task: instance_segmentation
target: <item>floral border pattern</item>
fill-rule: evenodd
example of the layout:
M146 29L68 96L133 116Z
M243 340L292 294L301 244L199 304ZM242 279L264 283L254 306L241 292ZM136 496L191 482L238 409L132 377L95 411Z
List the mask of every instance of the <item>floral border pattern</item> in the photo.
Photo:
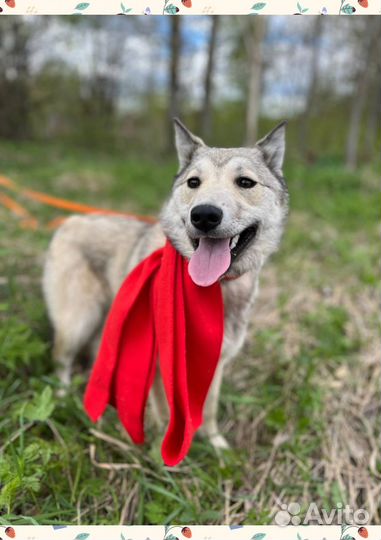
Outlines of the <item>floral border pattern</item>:
M75 14L79 15L90 14L147 15L178 15L237 14L268 15L272 14L285 15L344 15L348 16L359 15L381 14L381 0L250 0L242 0L238 2L233 0L85 0L64 0L52 2L51 0L0 0L0 14L56 14Z
M159 526L66 526L62 525L52 526L18 526L0 526L0 538L4 539L29 540L106 540L157 540L308 540L381 540L381 526L357 526L349 525L339 526L333 525L329 526L317 525L291 526L209 526L181 525Z

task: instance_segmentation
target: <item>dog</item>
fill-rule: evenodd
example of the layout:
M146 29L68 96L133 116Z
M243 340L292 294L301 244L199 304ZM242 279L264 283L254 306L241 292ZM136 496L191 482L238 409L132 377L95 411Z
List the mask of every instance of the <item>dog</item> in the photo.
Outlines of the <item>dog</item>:
M207 146L200 138L191 133L178 119L174 119L175 140L179 164L179 169L174 179L170 197L164 205L157 223L149 224L128 217L93 215L69 217L55 233L48 248L43 277L43 290L50 319L54 329L54 344L53 353L62 389L70 384L73 362L80 352L86 348L94 359L97 354L104 322L113 299L125 278L141 261L163 245L168 238L181 255L190 260L189 271L194 282L201 286L207 286L220 279L224 302L224 335L221 357L204 407L203 424L200 430L216 449L228 448L228 443L219 431L217 420L218 402L224 366L238 354L244 342L258 288L258 278L263 265L269 256L278 249L288 213L288 192L282 171L285 152L286 122L281 124L250 148L216 148ZM158 368L150 398L155 421L162 427L168 416L167 403Z

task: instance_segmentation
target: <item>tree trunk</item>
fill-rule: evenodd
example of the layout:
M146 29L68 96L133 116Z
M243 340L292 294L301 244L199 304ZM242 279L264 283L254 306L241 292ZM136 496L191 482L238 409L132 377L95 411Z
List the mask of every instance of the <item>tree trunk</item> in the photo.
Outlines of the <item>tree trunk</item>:
M368 112L368 116L365 140L366 154L368 159L373 159L377 148L376 145L379 144L379 139L381 127L381 41L380 41L374 55L376 59L376 65L373 73L372 82L373 91L370 100L370 104ZM381 20L379 23L379 35L381 35Z
M309 127L312 110L316 93L316 89L318 81L319 69L320 43L323 25L323 17L317 16L314 20L312 29L307 41L306 46L312 48L309 78L306 91L306 96L304 109L300 119L299 140L299 150L302 157L306 159L309 149Z
M3 25L1 29L0 42L0 104L0 137L15 139L21 139L29 136L30 116L29 71L29 31L24 22L17 18L11 18L6 22L2 20ZM12 72L11 78L6 72Z
M258 136L258 124L260 109L260 103L262 86L263 64L263 44L266 33L266 21L265 17L259 16L248 18L247 25L247 29L244 35L245 45L248 63L248 78L247 97L246 120L246 145L253 146L257 140Z
M371 105L369 109L365 143L366 147L366 153L369 159L372 159L374 155L376 147L376 143L378 142L381 125L381 86L379 82L379 85L374 94ZM381 72L378 72L377 75L381 80Z
M380 27L380 23L375 16L369 23L369 31L367 35L364 39L365 44L363 58L358 71L350 117L347 141L346 150L346 159L345 163L347 168L352 171L356 169L358 164L358 153L360 133L362 115L366 104L372 64L371 60L374 52L378 49L377 45L379 37Z
M212 103L213 81L215 62L215 57L217 38L218 30L220 21L219 16L211 16L211 25L209 41L207 62L204 80L204 90L203 101L201 111L200 130L201 136L207 138L211 135L212 127Z
M170 52L169 75L169 83L168 94L169 98L168 111L168 134L167 149L170 150L173 146L173 118L180 115L180 64L182 40L181 39L181 19L178 15L169 17L170 23Z

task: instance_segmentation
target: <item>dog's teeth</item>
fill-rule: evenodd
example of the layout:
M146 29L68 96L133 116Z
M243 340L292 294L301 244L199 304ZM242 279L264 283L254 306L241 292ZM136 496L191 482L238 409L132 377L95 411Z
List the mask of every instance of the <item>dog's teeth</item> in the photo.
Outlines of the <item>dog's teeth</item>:
M239 235L236 235L236 236L232 238L230 245L230 248L233 249L234 249L234 248L237 244L239 237Z

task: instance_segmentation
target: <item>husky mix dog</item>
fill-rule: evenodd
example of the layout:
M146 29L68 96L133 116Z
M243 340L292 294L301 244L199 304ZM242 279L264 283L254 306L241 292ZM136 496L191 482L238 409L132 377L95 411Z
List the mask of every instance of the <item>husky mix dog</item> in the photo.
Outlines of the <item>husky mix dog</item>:
M227 362L237 355L244 342L257 291L259 273L268 256L277 249L283 231L288 208L288 193L282 172L285 149L285 123L281 124L251 148L213 148L191 133L179 120L175 119L175 136L179 165L170 196L162 209L158 224L149 224L130 218L98 215L69 217L56 232L48 250L43 279L43 289L49 313L54 329L54 356L63 388L70 383L73 361L85 347L95 358L107 312L117 292L128 273L140 262L154 251L163 246L167 237L182 255L190 260L189 271L194 282L201 286L207 286L220 279L224 298L225 330L221 358L204 409L204 422L201 430L215 448L227 448L227 442L219 432L217 422L217 409L223 369ZM155 420L161 425L168 419L167 402L158 369L150 397Z

